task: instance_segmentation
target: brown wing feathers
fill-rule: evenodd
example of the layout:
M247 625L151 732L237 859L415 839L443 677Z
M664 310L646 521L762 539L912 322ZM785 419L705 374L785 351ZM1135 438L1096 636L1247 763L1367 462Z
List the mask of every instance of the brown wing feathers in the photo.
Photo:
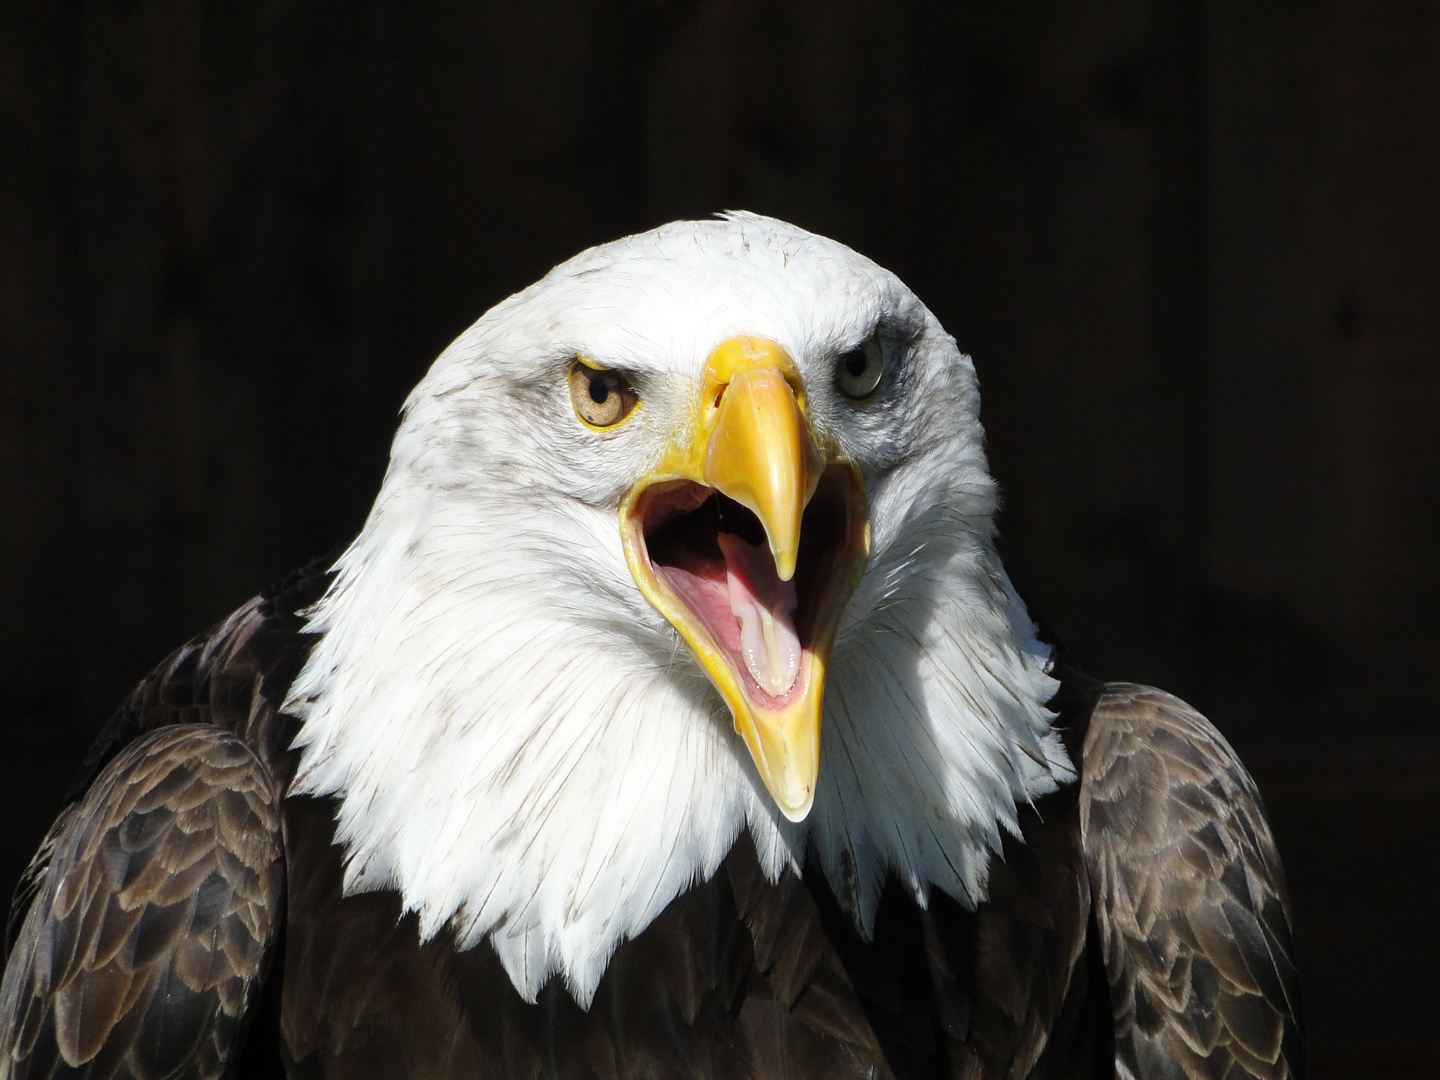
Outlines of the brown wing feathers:
M75 810L62 819L42 888L26 919L0 998L0 1046L16 1078L82 1074L93 1077L218 1077L238 1047L245 1010L262 976L275 932L283 881L277 801L270 777L255 755L236 736L205 725L181 725L161 729L135 742L110 763Z
M1085 744L1081 804L1086 854L1095 891L1100 941L1112 989L1118 1061L1136 1077L1183 1078L1254 1077L1275 1080L1303 1075L1297 978L1291 949L1284 878L1257 789L1227 744L1199 714L1175 698L1146 687L1118 683L1105 688L1095 706Z

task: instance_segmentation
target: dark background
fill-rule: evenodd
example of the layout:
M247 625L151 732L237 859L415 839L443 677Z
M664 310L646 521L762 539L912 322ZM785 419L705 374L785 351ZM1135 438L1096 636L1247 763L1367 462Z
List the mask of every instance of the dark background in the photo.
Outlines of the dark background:
M1002 549L1021 592L1094 674L1154 682L1199 704L1236 743L1260 780L1289 870L1317 1077L1440 1077L1439 545L1440 503L1440 3L1391 0L940 2L758 0L610 3L58 0L0 5L0 701L7 737L0 779L0 885L14 878L42 833L86 739L159 657L286 571L354 534L378 483L399 402L438 350L487 307L582 247L674 218L738 206L779 215L846 242L902 274L978 361L994 470L1007 490Z

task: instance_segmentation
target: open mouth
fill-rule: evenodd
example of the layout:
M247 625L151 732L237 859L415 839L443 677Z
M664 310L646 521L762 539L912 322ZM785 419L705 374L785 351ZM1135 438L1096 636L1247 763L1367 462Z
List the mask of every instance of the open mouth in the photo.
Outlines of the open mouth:
M648 488L637 501L631 518L640 550L651 574L688 614L691 634L704 637L737 679L746 698L764 712L787 709L809 683L817 655L823 659L832 643L838 616L863 565L865 517L858 474L849 465L833 465L824 470L803 515L794 574L788 582L780 578L762 523L752 511L713 488L688 480L663 481ZM862 552L858 568L853 554Z
M864 573L870 542L865 482L855 465L841 461L826 465L804 411L803 387L785 348L770 339L740 336L721 342L707 360L692 422L676 428L665 455L632 487L620 505L621 540L629 568L641 593L679 634L731 712L734 726L777 808L791 821L802 821L813 807L819 774L821 721L826 668L841 614Z

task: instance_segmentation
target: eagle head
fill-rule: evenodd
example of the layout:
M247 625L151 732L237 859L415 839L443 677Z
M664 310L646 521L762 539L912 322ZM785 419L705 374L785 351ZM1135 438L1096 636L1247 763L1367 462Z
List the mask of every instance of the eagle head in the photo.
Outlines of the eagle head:
M349 891L395 888L427 937L447 928L461 948L489 941L527 999L558 971L585 1005L617 944L643 929L680 891L713 874L741 831L748 830L768 876L799 868L810 851L861 933L869 933L883 880L892 874L924 904L933 885L972 905L984 896L987 862L1022 805L1074 775L1044 707L1054 690L1045 652L993 549L996 488L986 469L974 367L899 278L840 244L766 217L734 212L717 220L678 222L586 251L486 313L442 354L407 401L377 503L307 624L319 637L286 705L301 720L296 793L333 796Z

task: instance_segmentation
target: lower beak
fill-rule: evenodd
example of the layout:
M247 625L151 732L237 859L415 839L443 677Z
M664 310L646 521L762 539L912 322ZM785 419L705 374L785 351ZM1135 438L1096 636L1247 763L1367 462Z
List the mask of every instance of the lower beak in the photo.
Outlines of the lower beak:
M819 771L821 718L825 672L841 612L863 573L869 550L869 528L863 481L853 465L821 457L806 417L803 390L791 359L779 345L762 339L734 338L719 346L708 361L695 418L658 468L633 487L621 508L622 537L630 569L643 594L676 628L732 711L734 723L776 805L791 821L803 820L813 803Z

